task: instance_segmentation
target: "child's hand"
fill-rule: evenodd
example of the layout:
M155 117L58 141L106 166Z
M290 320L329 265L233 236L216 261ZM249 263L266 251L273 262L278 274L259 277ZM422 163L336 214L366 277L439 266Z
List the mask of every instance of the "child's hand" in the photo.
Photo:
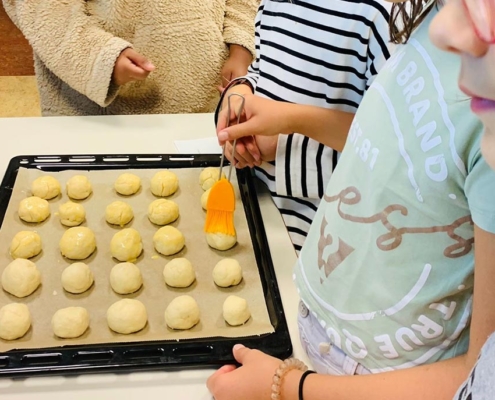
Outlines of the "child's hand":
M278 136L257 136L248 136L238 139L236 143L235 161L232 161L232 142L226 142L226 158L238 168L241 169L247 167L253 168L253 167L261 165L261 161L269 162L275 160L278 141Z
M131 48L128 48L121 53L116 61L113 73L113 79L114 83L120 86L133 81L143 80L147 78L148 76L155 68L153 64L143 56Z
M267 355L257 350L252 350L240 345L235 345L233 351L234 357L242 366L236 369L232 364L224 366L211 375L207 382L208 389L216 400L229 400L233 399L240 400L267 399L271 399L271 389L273 376L276 370L281 365L281 360L275 358Z
M248 50L241 46L232 44L230 46L230 55L224 64L221 70L221 84L218 89L221 93L230 81L236 78L243 76L247 74L247 69L252 61L252 54Z

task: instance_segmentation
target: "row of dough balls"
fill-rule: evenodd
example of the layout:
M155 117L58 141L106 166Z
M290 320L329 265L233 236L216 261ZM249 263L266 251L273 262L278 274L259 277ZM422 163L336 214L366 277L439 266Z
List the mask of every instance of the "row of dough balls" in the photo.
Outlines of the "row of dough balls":
M1 275L1 283L4 290L17 297L22 298L30 295L41 285L41 274L35 263L25 259L16 259L7 266ZM115 292L122 295L134 293L142 287L143 281L140 269L134 263L124 262L114 266L110 273L110 285ZM73 294L80 294L88 290L94 284L94 275L88 265L78 262L70 265L62 271L61 280L64 290ZM195 271L190 261L185 258L176 258L165 265L163 272L164 282L171 287L182 288L189 287L196 279ZM220 287L228 287L238 285L242 279L242 269L237 260L228 258L220 261L215 265L212 274L215 284Z
M140 331L146 326L148 319L146 308L141 301L133 299L123 299L116 302L109 307L106 314L108 327L113 331L122 334L130 334ZM58 310L53 316L51 322L52 330L57 337L67 339L79 337L85 333L89 327L90 320L88 311L82 307L69 307ZM196 301L191 296L183 295L173 299L166 308L164 315L166 325L170 328L176 330L188 330L198 324L200 319L200 310ZM28 331L31 325L31 316L28 308L25 304L17 303L12 303L0 308L0 338L6 340L15 340L23 337ZM226 298L222 308L224 320L231 326L237 326L245 324L251 316L247 301L240 297L231 295Z

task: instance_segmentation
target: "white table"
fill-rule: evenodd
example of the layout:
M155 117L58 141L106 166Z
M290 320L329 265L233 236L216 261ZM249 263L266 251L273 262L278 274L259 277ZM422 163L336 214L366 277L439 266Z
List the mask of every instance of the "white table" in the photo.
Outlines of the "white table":
M144 154L177 153L173 140L201 139L215 135L213 116L209 114L189 115L118 116L102 117L64 117L54 118L0 119L0 172L2 177L11 158L18 155L71 154ZM36 377L20 380L0 379L0 398L11 400L85 400L116 399L121 400L157 398L189 400L211 399L204 383L213 370L205 370L166 372L144 372L125 374L111 374L83 375L75 377ZM296 257L283 222L268 193L260 188L259 201L294 350L294 355L307 362L300 345L296 322L298 295L292 281L292 271Z

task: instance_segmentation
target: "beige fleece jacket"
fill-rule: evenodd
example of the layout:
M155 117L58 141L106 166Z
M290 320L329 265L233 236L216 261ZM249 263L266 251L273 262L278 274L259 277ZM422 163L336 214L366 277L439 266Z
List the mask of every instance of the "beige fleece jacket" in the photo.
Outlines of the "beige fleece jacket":
M41 99L42 111L44 116L162 113L192 113L213 111L218 101L217 87L220 83L220 70L229 53L228 44L239 44L254 53L254 19L258 5L258 0L3 0L5 10L29 41L34 50L35 67ZM122 51L130 46L153 62L157 69L144 81L131 83L118 87L112 83L111 78L116 60Z

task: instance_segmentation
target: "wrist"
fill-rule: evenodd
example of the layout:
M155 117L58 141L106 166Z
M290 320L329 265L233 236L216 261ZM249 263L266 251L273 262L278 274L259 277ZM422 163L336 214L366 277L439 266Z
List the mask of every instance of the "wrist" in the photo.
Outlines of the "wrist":
M299 382L304 372L308 370L308 367L301 361L295 358L288 358L282 362L274 372L272 380L272 385L271 400L298 400L299 394Z
M253 56L251 52L243 46L235 44L230 44L229 47L229 56L235 58L242 60L248 65L251 63Z

